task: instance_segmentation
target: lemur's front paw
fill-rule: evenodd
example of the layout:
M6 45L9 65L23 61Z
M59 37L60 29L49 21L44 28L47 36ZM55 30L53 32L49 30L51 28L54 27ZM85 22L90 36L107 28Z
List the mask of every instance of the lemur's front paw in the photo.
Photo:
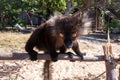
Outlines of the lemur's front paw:
M53 54L55 55L51 55L51 60L54 62L58 61L58 53Z
M81 59L82 61L83 59L83 55L81 54L82 55L78 55Z
M57 60L59 59L55 58L50 59L54 62L59 61Z
M31 54L30 55L30 60L32 61L36 61L37 59L37 53L33 53Z
M73 53L69 52L67 52L67 53L70 59L71 58L72 59L74 55ZM71 62L75 62L75 60L70 60Z
M81 53L78 55L81 59L82 60L85 58L83 56L87 55L85 54L87 53Z

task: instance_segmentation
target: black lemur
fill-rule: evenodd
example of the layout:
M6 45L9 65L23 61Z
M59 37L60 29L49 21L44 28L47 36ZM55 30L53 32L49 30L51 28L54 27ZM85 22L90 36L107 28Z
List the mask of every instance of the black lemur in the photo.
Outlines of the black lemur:
M27 51L29 55L31 60L37 60L37 55L38 53L32 48L36 47L38 50L46 52L50 54L52 62L53 61L57 61L57 59L58 55L60 53L65 53L67 48L72 48L75 53L81 57L82 60L83 58L83 56L79 49L79 46L77 41L76 40L80 34L81 33L80 29L85 23L83 19L84 18L82 14L81 13L77 14L79 13L73 15L69 15L67 16L60 14L56 14L44 23L39 26L32 34L28 40L25 46L25 50ZM56 51L59 50L59 52L58 54L58 52Z

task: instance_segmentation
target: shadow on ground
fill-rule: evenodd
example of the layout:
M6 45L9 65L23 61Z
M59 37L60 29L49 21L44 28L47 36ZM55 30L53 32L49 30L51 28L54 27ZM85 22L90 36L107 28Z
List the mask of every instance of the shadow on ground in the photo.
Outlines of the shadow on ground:
M92 41L105 42L107 42L107 34L103 33L91 33L93 34L83 35L85 36L80 36L79 39L83 40ZM110 36L111 42L115 42L116 43L120 42L120 34L110 34Z

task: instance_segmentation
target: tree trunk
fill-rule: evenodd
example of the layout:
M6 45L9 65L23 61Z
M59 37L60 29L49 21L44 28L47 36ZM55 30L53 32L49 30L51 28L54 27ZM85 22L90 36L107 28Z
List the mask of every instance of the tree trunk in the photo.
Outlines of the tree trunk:
M71 0L66 0L66 4L67 8L65 14L65 15L69 15L69 14L71 10L72 4Z

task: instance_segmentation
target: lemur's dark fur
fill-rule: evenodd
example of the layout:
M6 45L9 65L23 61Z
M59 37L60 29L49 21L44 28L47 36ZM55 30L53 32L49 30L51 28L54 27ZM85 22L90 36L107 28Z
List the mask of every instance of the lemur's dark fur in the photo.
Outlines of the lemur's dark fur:
M50 54L52 61L57 61L58 52L56 52L57 49L58 51L59 49L60 53L65 53L67 48L72 48L74 52L78 55L83 59L83 57L79 49L78 43L77 43L76 39L80 34L80 27L83 25L82 20L82 15L78 14L72 15L67 16L59 14L56 14L44 23L39 26L40 27L36 29L32 34L28 40L25 47L25 50L29 53L31 61L32 60L37 60L37 52L34 50L33 49L35 46L38 50L42 51L47 52Z

